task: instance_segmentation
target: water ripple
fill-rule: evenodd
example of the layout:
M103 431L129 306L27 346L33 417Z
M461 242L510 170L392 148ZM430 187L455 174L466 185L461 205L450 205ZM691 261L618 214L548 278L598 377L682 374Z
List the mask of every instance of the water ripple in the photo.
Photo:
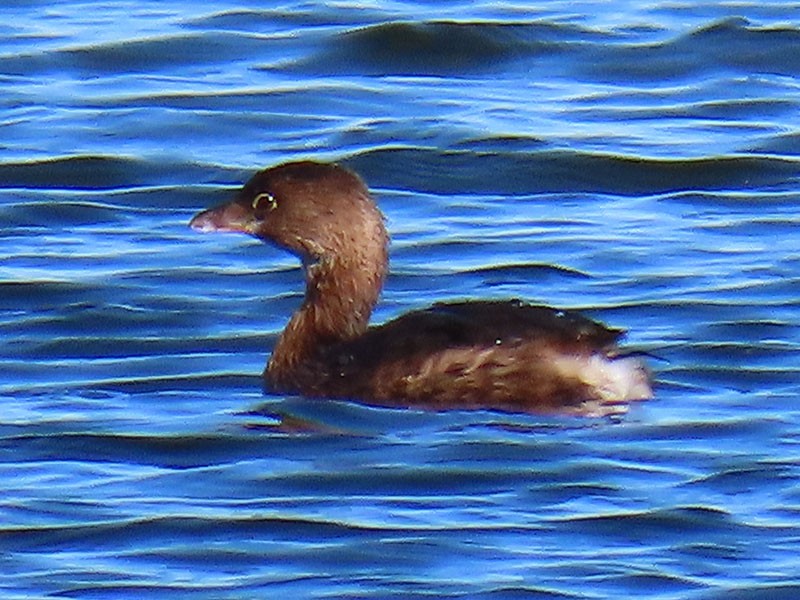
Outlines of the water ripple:
M160 597L603 598L795 598L800 490L798 255L798 34L792 3L684 4L498 3L287 4L276 9L174 1L150 5L33 2L0 6L0 131L0 405L0 594L4 597ZM259 167L295 158L338 160L360 171L374 191L393 237L392 268L375 321L446 299L516 297L582 311L628 332L629 345L646 353L656 376L657 398L611 421L469 411L419 412L261 395L261 372L276 337L303 296L303 274L295 258L242 236L200 236L186 226L195 211L224 200Z

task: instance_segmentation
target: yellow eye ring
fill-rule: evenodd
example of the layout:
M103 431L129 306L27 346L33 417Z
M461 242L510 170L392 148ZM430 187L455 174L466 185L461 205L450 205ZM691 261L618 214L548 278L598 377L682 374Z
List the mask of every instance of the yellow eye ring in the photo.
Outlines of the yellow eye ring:
M255 196L252 202L252 207L255 211L263 207L262 202L267 202L269 206L267 210L271 211L277 208L277 201L273 195L268 192L262 192Z

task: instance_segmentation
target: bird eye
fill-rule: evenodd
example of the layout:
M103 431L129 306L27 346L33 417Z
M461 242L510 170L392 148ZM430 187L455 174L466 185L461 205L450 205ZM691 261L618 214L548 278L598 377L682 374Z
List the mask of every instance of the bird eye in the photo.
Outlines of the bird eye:
M255 196L252 202L252 208L255 210L264 210L271 211L277 208L277 201L273 195L268 192L262 192Z

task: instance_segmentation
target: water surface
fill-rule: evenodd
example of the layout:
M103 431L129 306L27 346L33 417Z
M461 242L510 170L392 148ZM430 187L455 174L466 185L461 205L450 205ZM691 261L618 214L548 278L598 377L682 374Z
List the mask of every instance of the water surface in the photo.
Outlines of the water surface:
M800 68L797 3L473 3L469 2L287 3L270 9L253 2L86 3L65 1L13 3L0 9L0 403L0 594L5 598L319 597L570 598L793 598L800 594L800 371L800 234ZM628 343L656 355L657 398L615 421L470 412L424 413L261 395L259 375L277 334L302 297L302 273L293 257L236 235L201 236L185 226L194 212L224 199L258 168L300 157L340 161L361 173L375 192L393 237L391 274L376 321L443 299L516 297L579 310L629 331Z

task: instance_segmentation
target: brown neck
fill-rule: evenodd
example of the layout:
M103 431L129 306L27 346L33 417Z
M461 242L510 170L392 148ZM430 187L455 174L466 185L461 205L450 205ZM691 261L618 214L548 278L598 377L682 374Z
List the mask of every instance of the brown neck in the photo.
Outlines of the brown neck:
M267 368L266 376L278 387L292 387L293 374L321 348L339 342L353 339L365 333L373 309L378 299L387 270L385 241L381 248L374 248L371 254L365 253L350 257L327 255L306 268L306 293L302 306L294 314L277 341Z

